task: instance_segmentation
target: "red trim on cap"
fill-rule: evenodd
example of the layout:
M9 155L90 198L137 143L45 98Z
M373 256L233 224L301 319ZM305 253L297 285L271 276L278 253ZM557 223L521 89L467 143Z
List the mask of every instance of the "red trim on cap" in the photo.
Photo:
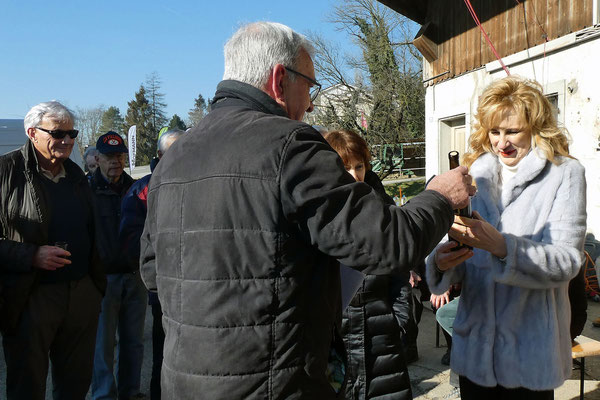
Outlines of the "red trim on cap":
M109 141L107 140L113 139L117 140L119 145L123 143L123 139L118 135L114 135L110 134L112 135L108 135L103 138L103 143L105 143L105 144ZM114 144L112 144L108 143L109 145L113 145L114 147Z

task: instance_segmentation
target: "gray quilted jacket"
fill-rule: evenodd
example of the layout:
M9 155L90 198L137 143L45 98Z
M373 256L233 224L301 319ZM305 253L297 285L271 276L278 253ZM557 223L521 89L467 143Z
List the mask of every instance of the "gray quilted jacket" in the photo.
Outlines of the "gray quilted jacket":
M211 111L193 131L176 142L159 163L151 180L148 198L148 215L141 241L142 276L149 289L157 289L164 314L163 320L166 336L162 374L162 394L165 399L341 399L343 390L336 394L327 378L326 371L332 348L345 362L345 354L339 333L341 318L340 283L338 261L374 274L410 267L426 256L448 230L453 218L451 207L440 194L428 190L403 208L386 205L367 184L357 183L344 169L342 162L317 131L302 122L290 120L276 103L262 91L237 81L224 81L219 85Z

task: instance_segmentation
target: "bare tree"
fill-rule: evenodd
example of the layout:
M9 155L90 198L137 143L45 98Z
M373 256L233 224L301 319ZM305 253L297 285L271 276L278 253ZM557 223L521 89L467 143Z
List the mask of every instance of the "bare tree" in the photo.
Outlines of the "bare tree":
M89 145L95 145L96 140L101 134L100 129L102 121L102 117L106 109L105 105L99 105L92 108L84 108L78 107L75 109L77 130L81 131L77 138L79 145L82 150Z
M385 165L379 176L385 176L397 167L398 159L390 156L401 143L413 141L424 136L424 88L421 81L421 63L418 53L411 43L411 32L412 22L373 0L349 0L335 7L329 21L347 34L356 47L356 55L342 54L339 47L314 34L309 34L315 45L317 52L314 62L318 78L329 86L323 90L315 105L316 111L308 122L330 128L354 129L364 136L376 158L383 158L380 149L392 149L386 155ZM347 71L354 71L353 76Z

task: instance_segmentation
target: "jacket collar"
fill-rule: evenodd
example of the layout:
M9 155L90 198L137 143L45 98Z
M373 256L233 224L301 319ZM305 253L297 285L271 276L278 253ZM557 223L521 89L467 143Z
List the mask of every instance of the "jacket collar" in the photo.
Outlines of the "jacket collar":
M231 105L231 101L225 100L236 100L241 101L254 110L285 117L289 117L284 109L273 99L265 92L250 85L239 81L231 80L224 80L218 84L216 93L211 105L213 109L228 105Z
M21 149L22 154L25 162L25 167L28 172L38 172L38 164L37 155L34 148L33 144L28 137L27 142L26 142Z
M536 149L532 149L520 162L518 172L510 181L503 185L500 192L500 173L501 166L498 157L492 153L486 153L480 156L472 165L470 169L471 175L475 178L478 189L476 196L485 196L490 197L483 203L497 205L500 209L495 212L488 210L492 215L503 210L519 196L528 185L542 173L548 162L544 154Z
M91 184L93 190L105 190L116 193L121 196L125 194L125 193L129 187L133 182L133 180L124 170L118 182L114 184L109 183L103 176L99 167L98 167L92 177Z

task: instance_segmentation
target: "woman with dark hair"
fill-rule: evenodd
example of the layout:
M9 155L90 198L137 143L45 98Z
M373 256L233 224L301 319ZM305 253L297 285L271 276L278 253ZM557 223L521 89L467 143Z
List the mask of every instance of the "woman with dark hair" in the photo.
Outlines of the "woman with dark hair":
M343 314L342 331L348 355L346 399L363 399L380 398L404 400L413 398L401 339L402 327L411 316L412 308L409 302L411 290L407 275L366 275L364 281ZM340 156L348 172L359 182L365 182L381 195L382 201L391 204L395 203L385 192L383 186L375 173L370 170L370 154L366 141L352 131L336 130L324 134L325 139Z
M508 76L491 84L484 91L479 100L474 131L469 140L470 152L465 154L463 164L469 167L478 189L472 200L473 218L456 217L449 233L450 237L472 247L453 251L457 242L451 241L440 244L427 260L427 280L433 293L442 293L453 283L462 282L461 296L453 326L451 368L459 375L461 399L553 399L553 391L572 375L571 340L569 328L570 312L568 293L569 281L576 276L583 262L583 247L586 228L586 185L583 168L569 153L566 132L557 126L552 107L538 83Z

